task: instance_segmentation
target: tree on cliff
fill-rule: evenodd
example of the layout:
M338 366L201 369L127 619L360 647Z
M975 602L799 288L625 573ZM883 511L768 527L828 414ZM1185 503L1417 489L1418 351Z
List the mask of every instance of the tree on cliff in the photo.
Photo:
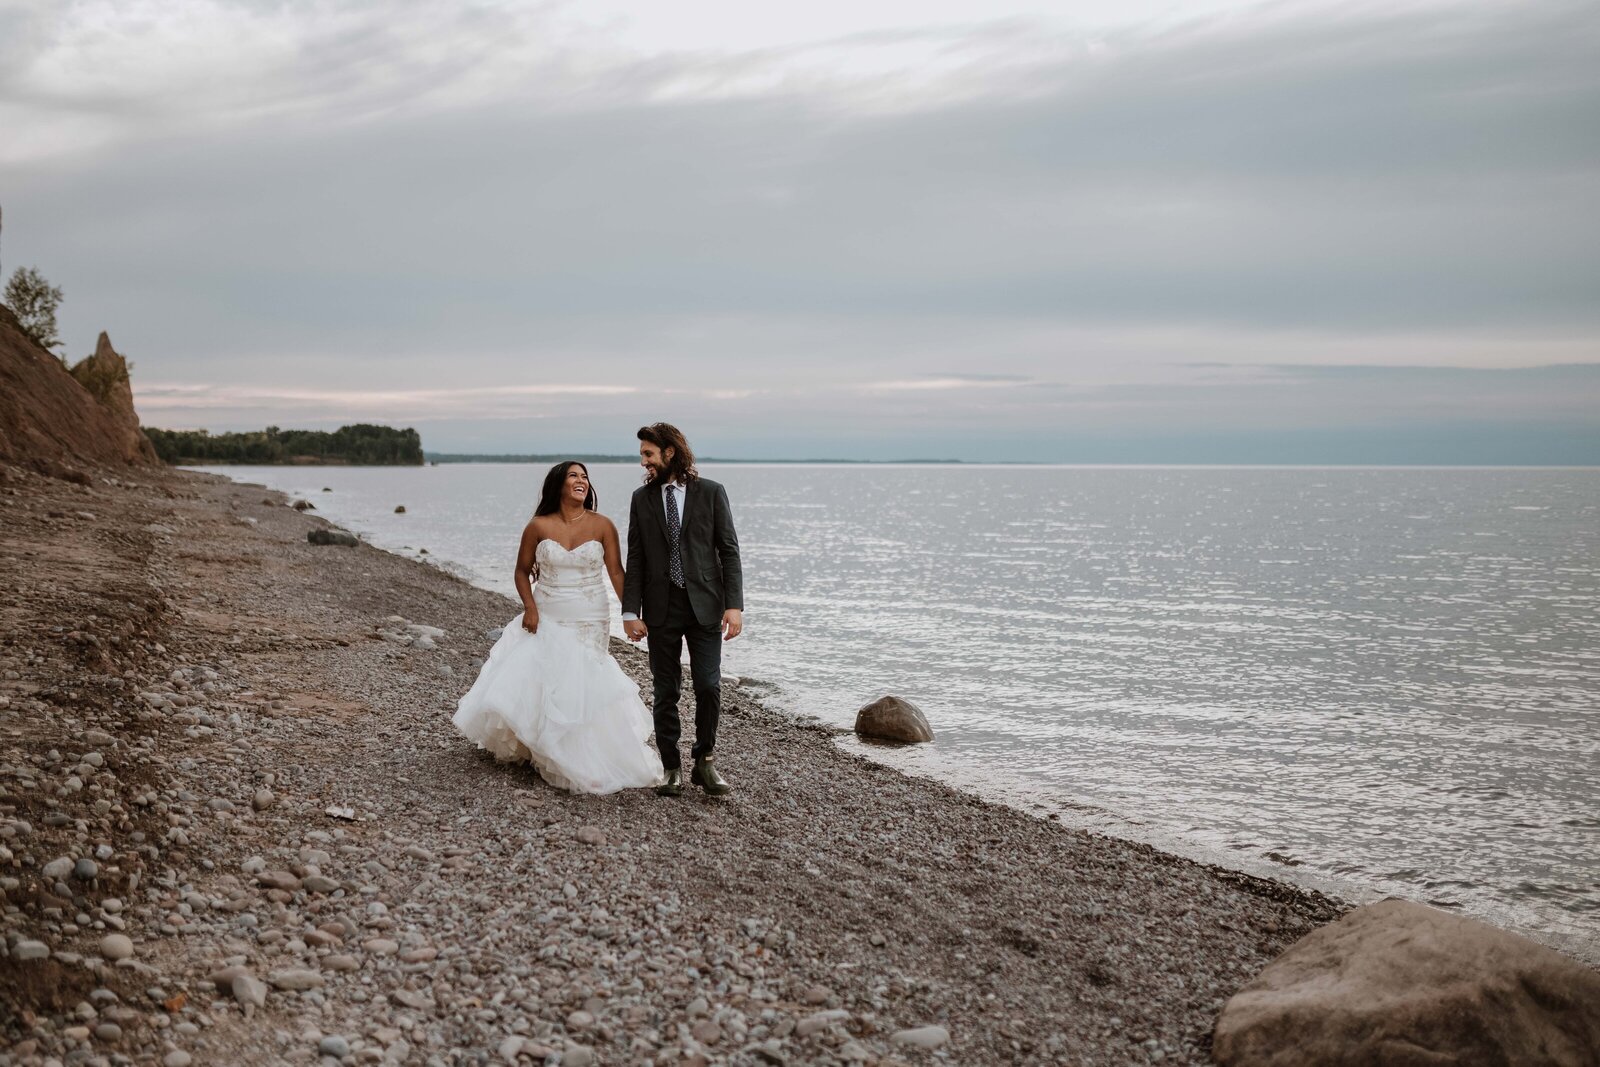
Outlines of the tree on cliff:
M4 289L4 302L16 316L23 330L40 346L50 351L63 344L57 332L56 311L63 298L62 290L50 284L34 267L19 267Z

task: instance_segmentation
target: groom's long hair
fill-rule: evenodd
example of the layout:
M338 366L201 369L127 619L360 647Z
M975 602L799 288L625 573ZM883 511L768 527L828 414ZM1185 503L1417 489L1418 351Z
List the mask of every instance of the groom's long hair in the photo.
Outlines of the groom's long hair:
M636 436L639 440L653 444L665 455L668 448L673 449L673 456L668 460L659 479L650 479L647 475L647 482L658 480L664 482L677 481L685 485L699 477L693 454L682 432L670 423L659 422L639 429Z

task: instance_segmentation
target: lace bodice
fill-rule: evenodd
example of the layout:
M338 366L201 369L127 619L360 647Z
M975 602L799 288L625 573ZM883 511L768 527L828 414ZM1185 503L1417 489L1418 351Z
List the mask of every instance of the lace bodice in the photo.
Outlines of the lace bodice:
M609 630L610 602L607 595L607 576L604 563L604 549L599 541L588 541L570 550L547 538L536 547L535 560L538 566L534 589L535 601L539 608L541 627L547 624L571 627L596 651L605 655Z
M604 551L600 541L587 541L570 551L553 540L545 539L536 548L535 559L538 566L537 581L549 590L573 590L597 587L603 598L606 576L604 566Z

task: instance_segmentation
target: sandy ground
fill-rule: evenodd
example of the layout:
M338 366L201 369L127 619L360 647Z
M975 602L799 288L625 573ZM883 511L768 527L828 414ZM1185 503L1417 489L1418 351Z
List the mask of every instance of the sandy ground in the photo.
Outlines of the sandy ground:
M0 968L0 1063L548 1063L581 1064L1203 1063L1221 1003L1294 940L1344 911L1335 900L1071 829L899 773L839 749L826 729L789 721L737 690L727 691L718 762L737 791L730 797L566 796L524 767L498 764L454 734L448 717L514 604L431 568L374 549L308 545L319 518L290 509L281 495L196 474L163 471L78 485L0 467L0 566L9 595L0 606L0 858L5 952ZM623 667L643 680L645 656L617 642ZM413 625L444 630L429 649Z

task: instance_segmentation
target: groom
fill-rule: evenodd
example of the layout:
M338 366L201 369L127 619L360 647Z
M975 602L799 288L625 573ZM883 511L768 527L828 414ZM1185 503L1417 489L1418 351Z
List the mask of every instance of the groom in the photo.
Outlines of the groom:
M679 703L682 647L688 645L696 709L691 781L713 797L732 792L712 763L720 710L721 642L735 638L742 630L742 578L739 548L726 492L721 484L699 477L692 452L680 430L665 422L638 429L639 455L649 480L633 493L628 524L628 550L622 604L624 631L635 643L648 635L653 686L655 735L667 778L656 793L673 797L682 795Z

